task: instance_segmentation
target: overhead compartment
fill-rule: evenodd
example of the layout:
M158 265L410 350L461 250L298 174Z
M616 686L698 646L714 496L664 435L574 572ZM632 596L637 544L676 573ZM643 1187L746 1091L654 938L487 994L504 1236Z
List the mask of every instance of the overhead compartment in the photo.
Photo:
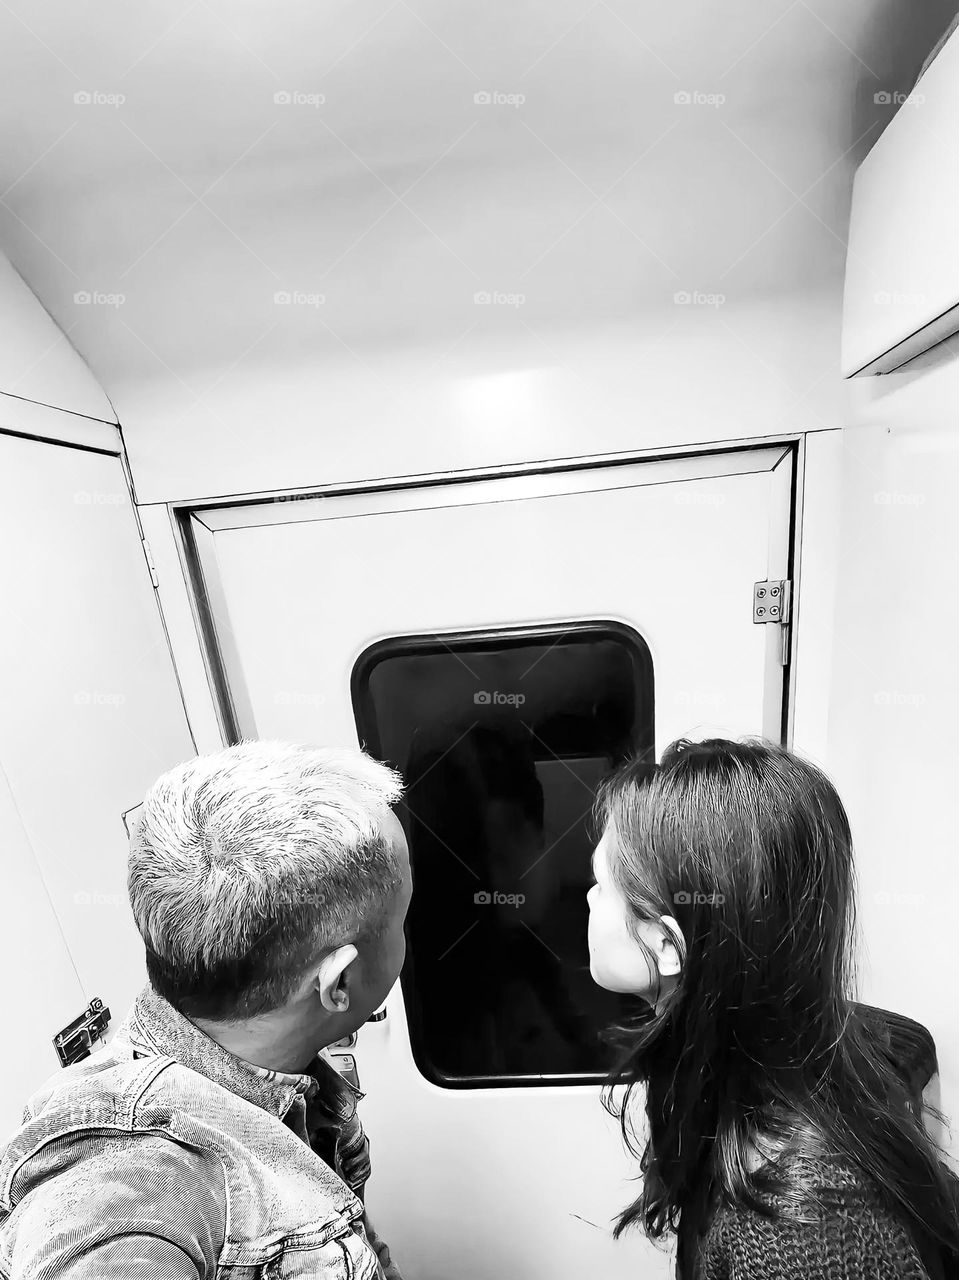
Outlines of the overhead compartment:
M845 376L888 373L959 330L959 33L953 31L859 169L854 182L845 284L841 367Z

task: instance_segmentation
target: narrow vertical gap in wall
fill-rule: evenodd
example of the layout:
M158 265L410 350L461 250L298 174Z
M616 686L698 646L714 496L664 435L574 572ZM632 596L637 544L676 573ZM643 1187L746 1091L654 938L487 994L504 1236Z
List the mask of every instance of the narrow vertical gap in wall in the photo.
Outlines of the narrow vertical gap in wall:
M186 567L204 658L214 697L214 704L224 740L230 745L236 745L242 738L218 639L212 610L201 564L192 512L188 509L179 509L174 512L178 534L183 548Z
M788 745L790 722L789 709L793 674L796 601L795 597L797 552L796 544L798 521L798 506L800 453L798 442L793 442L779 465L788 465L791 469L789 523L787 541L788 551L787 578L793 585L793 598L791 603L788 639L788 662L783 671L782 710L780 736L783 746Z
M138 504L133 476L122 432L118 423L117 428L121 442L121 451L118 455L125 481L138 536L147 570L151 574L154 587L154 600L168 652L189 736L195 752L197 751L197 745L184 689L165 614L157 586L158 580L148 553L148 540L146 539Z

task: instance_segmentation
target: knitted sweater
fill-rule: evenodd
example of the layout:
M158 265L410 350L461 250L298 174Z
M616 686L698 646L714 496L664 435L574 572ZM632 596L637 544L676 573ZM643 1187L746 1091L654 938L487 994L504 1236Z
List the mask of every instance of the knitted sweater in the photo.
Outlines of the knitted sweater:
M701 1280L853 1280L926 1280L927 1274L903 1225L883 1206L878 1193L859 1170L833 1159L812 1162L813 1182L828 1192L824 1197L831 1207L816 1214L817 1221L812 1224L786 1220L772 1221L743 1206L721 1206L714 1215L701 1244ZM854 1016L862 1021L876 1045L909 1086L917 1111L921 1111L921 1092L938 1068L934 1040L924 1025L897 1013L863 1004L853 1006ZM770 1196L769 1204L784 1209L783 1198Z
M836 1161L818 1161L814 1166L817 1186L832 1189L828 1209L817 1210L813 1224L788 1220L772 1221L743 1206L723 1206L716 1212L701 1245L701 1280L927 1280L927 1275L904 1227L889 1214L860 1172ZM770 1195L768 1203L785 1210L784 1198Z

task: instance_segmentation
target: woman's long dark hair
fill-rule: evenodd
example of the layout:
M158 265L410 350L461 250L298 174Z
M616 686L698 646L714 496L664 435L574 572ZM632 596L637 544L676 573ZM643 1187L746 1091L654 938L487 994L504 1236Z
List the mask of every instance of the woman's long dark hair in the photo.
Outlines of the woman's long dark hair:
M787 1152L845 1160L871 1179L888 1208L906 1228L931 1277L959 1275L959 1216L954 1179L928 1137L905 1084L851 1012L854 882L850 830L841 800L821 771L771 743L717 741L679 741L666 750L660 765L629 764L602 788L596 809L600 829L609 831L609 870L636 923L672 915L681 927L685 948L681 975L672 990L659 993L645 1020L629 1029L625 1056L610 1081L629 1084L622 1104L606 1103L620 1118L625 1140L641 1161L644 1190L620 1217L615 1234L639 1223L653 1239L677 1231L680 1275L694 1277L700 1238L717 1202L735 1202L776 1217L764 1196L778 1192L801 1218L819 1199L799 1161L748 1171L750 1149L768 1138ZM636 1084L645 1085L648 1140L640 1151L631 1119L630 1097Z

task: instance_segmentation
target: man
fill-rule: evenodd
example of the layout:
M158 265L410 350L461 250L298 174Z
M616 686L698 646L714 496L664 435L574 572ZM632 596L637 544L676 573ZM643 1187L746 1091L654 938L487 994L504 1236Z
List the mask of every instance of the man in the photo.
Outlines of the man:
M325 1047L357 1030L383 1002L402 966L405 950L403 926L411 894L409 857L403 830L391 809L403 791L397 774L358 751L326 751L275 743L249 742L174 768L150 789L131 839L128 892L144 943L149 983L107 1047L55 1076L28 1104L25 1123L0 1155L0 1275L20 1278L212 1280L221 1276L396 1278L386 1246L375 1239L363 1212L362 1195L369 1168L367 1144L355 1112L358 1095L321 1054Z

